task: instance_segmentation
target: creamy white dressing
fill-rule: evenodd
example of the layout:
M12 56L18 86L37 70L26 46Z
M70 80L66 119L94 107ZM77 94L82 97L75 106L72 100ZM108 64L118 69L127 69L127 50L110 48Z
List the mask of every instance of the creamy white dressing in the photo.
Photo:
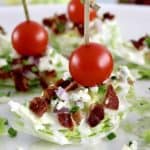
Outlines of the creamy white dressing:
M45 57L41 57L39 62L38 67L41 72L49 70L54 70L54 66L52 64L49 56L43 56Z
M145 65L145 61L144 54L146 52L143 51L139 52L139 51L134 49L134 47L130 46L132 47L126 47L122 45L121 46L117 48L120 50L116 52L116 55L124 59L125 59L130 62L141 65Z
M129 145L124 145L122 149L123 150L138 150L138 145L137 141L132 141L132 143L129 147Z
M7 65L8 64L6 59L4 58L0 58L0 67L3 67Z
M120 45L122 43L122 39L119 26L118 25L116 20L115 19L113 20L107 20L101 24L101 26L100 31L95 34L93 34L91 40L94 42L98 42L98 43L100 42L106 45L107 45L110 50L113 48L117 48L119 44Z
M66 80L70 78L71 76L69 72L65 72L63 75L62 79L65 81Z
M78 90L75 92L70 92L69 97L70 100L74 101L78 101L79 100L83 102L87 102L91 101L91 97L90 97L88 89L84 88L86 89L82 88L84 89Z
M55 142L61 144L68 144L72 142L65 137L64 133L59 132L60 129L64 129L60 124L57 119L57 116L53 113L47 112L40 118L36 117L29 109L28 106L24 106L15 102L11 101L9 104L11 108L11 111L16 113L22 117L23 121L27 121L26 129L29 130L33 130L31 129L33 128L29 129L28 123L30 120L31 126L32 124L34 130L30 132L34 135L46 140ZM128 81L129 78L132 78L132 76L127 68L123 66L117 74L117 76L122 80L119 80L117 84L118 86L122 86L122 88L119 94L117 93L119 97L119 110L115 111L113 111L109 109L105 109L105 117L110 119L110 123L112 126L108 132L99 131L102 130L104 125L105 124L101 123L94 128L94 129L89 126L86 121L86 117L83 118L80 125L76 127L80 133L81 139L81 143L83 143L93 139L94 138L88 136L94 132L96 134L94 137L105 137L110 131L115 130L119 126L121 119L120 115L119 114L120 112L125 113L126 104L125 106L123 100L125 99L122 99L126 96L127 92L124 91L124 89L129 90L130 87ZM86 103L90 104L92 102L91 97L89 94L89 90L98 95L97 90L98 92L98 87L94 87L89 89L80 87L80 88L74 91L70 92L62 91L62 89L58 89L57 93L58 99L50 101L52 102L52 106L54 109L55 105L58 110L64 107L66 107L70 109L72 107L69 101L68 100L72 101L73 102L79 102L80 99L81 104L79 105L83 106L82 104ZM46 128L47 123L50 127L50 129L46 129ZM67 94L67 96L65 95L63 94ZM129 87L124 87L127 86ZM51 133L46 133L49 132Z

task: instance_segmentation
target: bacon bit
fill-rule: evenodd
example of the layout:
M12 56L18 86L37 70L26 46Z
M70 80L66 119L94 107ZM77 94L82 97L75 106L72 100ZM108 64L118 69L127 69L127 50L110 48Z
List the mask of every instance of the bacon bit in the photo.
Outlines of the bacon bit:
M147 36L144 36L139 39L137 40L131 40L132 43L134 47L138 50L142 50L144 46L145 38L146 40Z
M84 34L84 26L81 24L77 25L79 24L73 24L75 25L73 26L77 28L80 35L83 36Z
M1 25L0 27L0 33L4 35L7 33L5 32L3 27Z
M43 89L49 88L48 87L48 86L52 80L52 79L56 77L56 71L54 70L50 71L45 71L39 74L40 83Z
M58 113L57 114L58 120L63 127L71 129L74 127L74 124L70 113L68 112L60 112Z
M44 78L40 76L39 81L40 79L40 84L43 89L47 89L48 88L48 84Z
M57 81L55 85L58 87L59 87L59 86L63 88L67 91L76 90L74 89L78 88L78 86L77 82L73 81L72 79L70 80L65 80L65 81L62 79L61 79Z
M50 78L50 79L54 77L56 77L56 75L57 75L55 70L51 70L53 71L45 71L41 73L41 77L42 76L47 79Z
M22 60L23 62L22 58L16 58L12 60L12 63L13 65L22 64Z
M67 91L69 91L74 90L78 88L78 85L76 81L72 81L65 89Z
M99 104L94 104L96 105L92 106L91 110L87 119L87 123L88 123L90 127L94 127L98 125L104 118L104 110L103 105Z
M41 97L35 97L30 103L29 107L31 111L39 117L42 117L43 114L48 111L48 105L46 101Z
M103 14L102 22L103 21L108 20L112 20L116 17L114 15L109 12L107 12Z
M48 27L51 27L55 21L54 19L50 18L44 18L43 20L43 24Z
M59 86L63 88L66 88L71 82L71 80L65 80L62 79L58 80L55 84L58 88Z
M11 77L10 72L7 72L0 68L0 79L7 79Z
M105 98L104 104L106 108L113 109L114 110L118 110L119 106L119 100L114 89L112 85L109 85L107 91Z
M58 15L57 17L59 21L66 23L68 19L67 18L66 14L60 14L62 15Z
M11 73L12 77L14 81L16 90L18 91L22 91L23 92L28 91L29 88L28 79L22 75L22 71L24 70L21 69L15 69L17 70L13 70Z
M80 111L76 111L78 112L72 113L72 117L74 121L75 121L77 125L79 125L82 119L82 115Z
M49 86L48 88L44 90L43 95L42 97L46 100L49 105L51 103L51 99L56 95L55 90L58 89L54 86Z

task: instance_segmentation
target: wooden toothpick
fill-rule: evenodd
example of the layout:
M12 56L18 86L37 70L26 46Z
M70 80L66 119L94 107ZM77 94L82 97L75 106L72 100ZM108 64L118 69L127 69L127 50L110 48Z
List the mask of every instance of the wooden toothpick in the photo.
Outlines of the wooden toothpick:
M90 22L89 16L90 10L89 12L90 6L90 0L85 0L84 3L84 32L85 44L88 44L89 42L89 20Z
M31 20L30 19L29 13L26 0L22 0L22 2L24 10L25 16L27 21Z

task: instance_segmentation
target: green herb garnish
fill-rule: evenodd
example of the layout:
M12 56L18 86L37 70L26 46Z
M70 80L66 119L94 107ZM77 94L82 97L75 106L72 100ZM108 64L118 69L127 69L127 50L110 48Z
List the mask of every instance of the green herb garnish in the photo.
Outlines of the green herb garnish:
M78 111L80 107L76 105L72 107L70 111L72 113L74 113Z
M134 143L131 141L130 140L128 144L129 146L129 147Z
M63 23L58 23L57 26L58 31L61 33L63 33L65 30L65 24Z
M10 127L8 130L8 133L11 138L13 138L17 136L17 132L14 128Z
M36 73L37 71L38 73L38 68L34 66L31 68L32 72Z
M112 76L111 79L112 80L116 80L118 78L116 76Z
M5 122L6 124L6 119L2 118L0 118L0 135L3 135L5 133L6 129L6 125Z
M150 36L148 36L147 38L146 36L145 42L150 49Z
M110 140L112 140L116 138L117 137L115 133L113 132L111 133L108 135L107 134L107 139Z
M10 64L7 65L2 67L2 69L6 72L10 72L12 68Z
M107 87L105 85L101 85L100 87L99 85L98 94L101 96L99 97L104 97L106 93Z
M150 143L150 130L145 130L142 135L143 138L146 143Z
M23 60L22 64L23 62L23 65L29 65L29 64L28 60Z

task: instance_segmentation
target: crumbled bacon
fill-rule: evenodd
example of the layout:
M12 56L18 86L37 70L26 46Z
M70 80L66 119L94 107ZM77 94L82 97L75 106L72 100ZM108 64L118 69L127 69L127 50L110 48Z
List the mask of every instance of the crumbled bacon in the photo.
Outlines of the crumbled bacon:
M74 125L71 115L69 112L59 112L58 114L57 112L58 120L63 127L67 128L72 129Z
M78 88L78 85L76 81L72 81L68 86L66 86L65 90L68 91L74 90Z
M88 123L90 127L94 127L98 125L104 118L104 110L103 105L100 104L96 104L92 106L88 117L87 119L87 123Z
M10 78L10 72L7 72L0 68L0 79L6 79Z
M112 85L109 85L107 91L105 98L104 104L106 108L107 108L111 109L116 110L119 108L119 100L115 91Z
M54 70L50 71L45 71L40 73L39 75L40 83L43 89L49 88L48 87L48 86L54 77L56 77L56 71Z
M49 86L48 88L44 90L42 98L43 97L48 103L49 105L50 103L52 98L56 95L55 90L58 88L55 86Z
M79 125L82 119L82 115L80 111L79 111L72 113L72 117L74 121L75 121L77 125Z
M35 97L30 103L29 107L31 111L39 117L42 117L43 114L48 111L48 105L46 101L41 97Z
M67 18L66 14L61 14L57 16L57 19L62 22L66 23L68 19Z
M55 85L58 87L61 86L59 87L66 88L71 82L71 80L65 80L61 79L57 81Z
M112 20L116 17L114 15L109 12L107 12L103 14L103 18L102 19L103 21L108 20Z
M132 43L134 47L138 50L142 50L144 46L145 38L146 40L147 36L144 36L139 39L137 40L131 40Z
M42 77L40 77L39 80L40 80L40 84L43 89L47 89L48 88L48 84L44 78Z
M0 33L4 35L7 33L5 32L3 27L1 25L0 27Z
M22 57L18 57L20 58L14 58L12 61L12 65L22 64L23 60Z
M25 92L26 91L29 89L28 79L25 77L24 77L22 73L24 71L21 69L16 69L12 71L11 74L14 81L16 90L19 91Z
M66 90L67 91L76 90L74 89L78 88L78 86L77 82L73 81L72 79L68 80L65 80L61 79L57 81L55 85L58 87L59 86L60 86Z
M83 36L84 34L84 25L80 24L78 24L80 25L76 24L73 26L77 28L80 35Z

